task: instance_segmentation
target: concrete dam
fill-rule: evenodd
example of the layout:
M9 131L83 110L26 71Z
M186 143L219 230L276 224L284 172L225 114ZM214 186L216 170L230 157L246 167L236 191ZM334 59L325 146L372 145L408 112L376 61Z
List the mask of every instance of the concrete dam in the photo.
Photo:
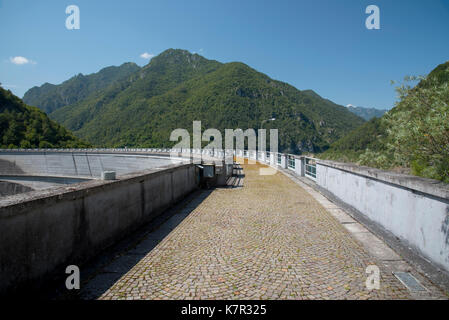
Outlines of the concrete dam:
M105 150L67 151L62 150L56 151L5 151L0 153L0 179L3 183L2 190L2 194L12 194L15 186L19 194L21 190L41 190L60 185L78 183L94 179L101 179L103 171L114 171L118 176L147 169L162 167L169 164L175 164L184 162L183 158L169 157L167 153L157 152L134 152ZM8 186L8 181L12 186ZM18 185L23 187L17 188Z
M299 246L302 242L291 242L288 237L308 236L288 226L298 222L289 215L281 219L279 210L305 211L308 220L309 210L320 212L316 227L323 217L341 225L334 230L339 234L345 230L348 243L355 241L361 244L365 251L388 270L405 272L420 270L413 275L428 287L449 288L449 187L443 183L369 168L280 153L234 150L111 149L47 150L0 150L0 184L2 192L0 199L0 295L41 287L56 275L64 275L67 265L83 265L143 226L166 214L169 209L200 188L205 180L224 187L212 193L217 205L207 206L187 219L191 222L178 226L178 235L160 237L161 246L171 251L177 248L192 248L196 254L204 250L214 255L225 242L215 242L223 237L234 236L230 241L252 244L254 231L244 224L256 219L254 225L265 229L276 221L283 229L281 238L287 243L269 243L283 249L287 244ZM216 248L209 249L201 244L195 247L210 228L192 231L208 221L218 234L204 240L204 244L215 243ZM259 201L273 201L256 210L266 211L266 216L254 216L249 212L258 202L252 203L251 197L264 195ZM234 159L241 164L249 162L244 171L236 174ZM301 187L297 190L290 185L285 189L283 185L274 186L281 181L285 184L292 180ZM260 273L256 257L252 257L254 272ZM167 273L166 278L177 273L170 271L171 264L163 268ZM237 223L229 222L226 214L241 220ZM409 257L415 257L424 267L417 267ZM221 228L225 220L236 229ZM318 209L308 209L313 197ZM182 228L190 228L185 234L187 238L181 238ZM146 268L143 257L136 267ZM393 292L385 292L385 297L395 298ZM192 261L186 261L180 268L191 266ZM394 277L388 280L396 286L399 282ZM312 227L311 221L305 221L304 228ZM186 256L181 249L176 259ZM425 291L430 295L437 295L433 289ZM237 190L230 181L239 181ZM327 252L329 248L321 248L316 252ZM197 216L201 212L216 215ZM286 197L279 204L276 197ZM110 297L117 297L111 288ZM192 296L179 294L180 299ZM263 237L256 240L263 242L268 239ZM240 216L248 211L249 217ZM253 297L250 289L247 298ZM202 262L200 258L197 262L200 268ZM301 195L297 201L295 192ZM330 262L329 267L338 267ZM208 297L200 292L199 297ZM315 244L323 242L321 237Z

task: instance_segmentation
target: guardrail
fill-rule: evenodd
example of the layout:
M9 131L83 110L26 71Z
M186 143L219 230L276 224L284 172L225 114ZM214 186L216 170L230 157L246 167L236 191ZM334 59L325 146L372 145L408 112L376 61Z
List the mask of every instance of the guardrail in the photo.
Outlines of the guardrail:
M287 168L290 169L295 170L296 166L295 156L293 155L287 155Z
M262 163L265 163L271 166L284 168L293 171L300 176L304 176L314 181L318 180L317 179L317 161L319 160L311 157L290 154L278 153L266 151L264 152L260 151L244 150L234 150L233 152L235 156L244 158L256 160Z
M305 168L304 172L305 176L313 180L316 180L317 176L316 163L316 159L305 157Z

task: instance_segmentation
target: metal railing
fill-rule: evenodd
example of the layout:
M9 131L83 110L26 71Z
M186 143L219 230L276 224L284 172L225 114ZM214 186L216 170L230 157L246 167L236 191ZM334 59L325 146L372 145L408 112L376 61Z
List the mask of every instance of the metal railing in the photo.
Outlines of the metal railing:
M305 161L305 170L304 172L305 176L311 178L311 179L316 180L316 160L312 158L307 158L306 156Z
M295 170L295 157L292 155L288 155L287 162L287 167L290 169Z
M277 156L277 164L280 165L281 165L282 161L282 154L278 153Z

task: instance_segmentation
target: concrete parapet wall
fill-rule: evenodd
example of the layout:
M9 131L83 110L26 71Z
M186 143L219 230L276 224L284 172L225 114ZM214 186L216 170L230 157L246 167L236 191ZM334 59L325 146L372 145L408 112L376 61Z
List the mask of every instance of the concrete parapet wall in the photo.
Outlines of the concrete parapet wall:
M377 223L416 250L435 265L449 272L449 185L437 181L388 172L376 169L327 161L318 161L317 166L317 184L330 192L347 204L356 209L371 220Z
M170 157L170 154L161 152L158 153L130 151L125 153L111 150L97 151L92 150L88 151L67 151L61 150L41 151L4 150L0 152L0 175L25 175L60 176L83 177L100 178L103 171L114 171L119 175L125 174L166 165L170 163L180 163L186 159Z
M316 159L316 184L326 190L350 206L400 239L403 243L412 248L438 268L449 272L449 185L438 181L350 164ZM297 176L304 176L305 170L305 156L295 156L295 167L294 171ZM275 169L284 168L283 164L277 164L274 154L271 154L271 160L268 164Z
M23 195L16 195L0 200L0 293L6 293L32 283L36 284L55 274L64 275L65 268L72 264L78 265L97 254L102 250L145 223L150 221L171 205L185 196L196 188L198 184L195 164L178 164L159 169L148 170L123 176L117 181L103 181L95 180L44 191L33 191Z

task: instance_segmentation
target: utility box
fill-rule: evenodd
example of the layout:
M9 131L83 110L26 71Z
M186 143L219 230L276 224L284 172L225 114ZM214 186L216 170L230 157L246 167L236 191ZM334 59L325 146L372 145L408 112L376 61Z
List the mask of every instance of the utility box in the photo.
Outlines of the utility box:
M223 174L223 166L216 165L215 168L215 173L216 175L220 175Z
M226 175L229 177L233 175L233 172L234 164L230 163L232 164L226 164Z
M102 180L116 180L116 172L114 171L103 171L101 176Z
M232 176L233 164L225 164L224 162L220 164L214 163L201 164L196 166L199 170L200 185L204 188L208 189L214 186L225 186L229 177Z
M209 189L216 184L215 168L215 164L202 164L197 166L199 169L200 186L203 188Z
M215 176L215 165L213 164L204 164L202 165L203 169L203 177L206 178L214 178Z

